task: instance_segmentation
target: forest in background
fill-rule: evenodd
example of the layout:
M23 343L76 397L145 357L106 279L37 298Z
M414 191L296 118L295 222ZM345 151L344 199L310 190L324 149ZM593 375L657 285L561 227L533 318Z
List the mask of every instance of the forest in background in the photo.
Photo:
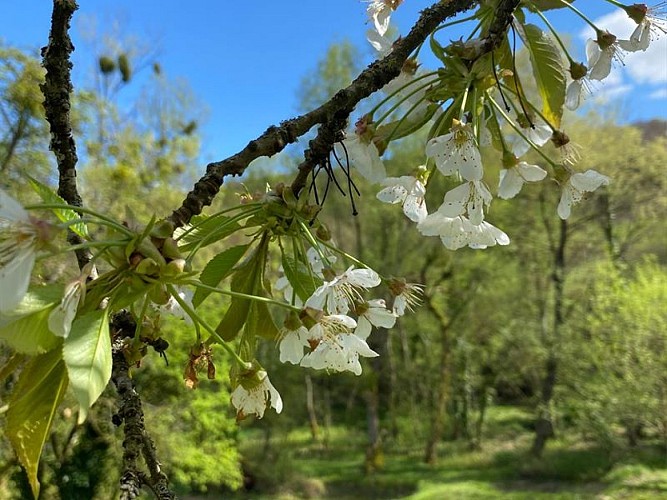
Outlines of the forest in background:
M216 356L217 378L188 391L183 382L190 332L181 321L161 325L171 345L161 357L156 351L134 373L167 472L180 494L243 495L350 498L403 496L492 498L505 493L511 498L602 493L619 490L619 498L653 498L667 494L667 249L665 242L667 140L664 121L622 126L600 116L570 119L568 132L577 137L584 165L610 176L614 182L582 203L571 218L563 222L553 211L560 193L555 185L526 186L517 204L495 200L491 210L514 244L481 252L468 249L450 252L436 239L424 239L389 206L377 204L374 187L360 183L359 216L352 219L349 199L331 191L323 216L339 246L379 262L378 272L426 285L421 305L389 334L380 331L370 346L382 356L366 361L363 376L310 372L279 364L274 346L267 342L261 353L285 402L284 413L237 424L230 404L225 355ZM197 103L185 88L172 83L157 64L145 64L146 85L137 103L121 105L123 92L134 83L132 55L118 50L100 56L94 87L77 90L74 123L81 138L83 195L90 204L121 217L129 212L117 192L131 192L145 203L129 207L137 218L149 218L146 207L171 207L181 199L198 163ZM45 498L110 498L117 481L121 434L112 424L113 400L107 396L98 402L86 424L77 427L73 400L67 399L61 410L65 419L54 428L40 467ZM0 169L3 187L23 201L30 201L23 174L49 181L52 170L38 84L43 75L36 57L6 46L0 47L0 102L4 123L0 140ZM303 86L303 104L320 101L355 75L355 48L337 45ZM283 180L285 170L296 163L284 154L237 182L227 182L215 206ZM8 444L3 441L0 454L1 496L23 498L29 489ZM418 165L423 159L416 140L407 139L393 146L387 166L390 175L403 165ZM42 267L39 275L46 284L59 278L69 269ZM23 362L2 346L0 367ZM0 399L12 389L16 375L1 378ZM277 257L271 271L273 281L279 276Z

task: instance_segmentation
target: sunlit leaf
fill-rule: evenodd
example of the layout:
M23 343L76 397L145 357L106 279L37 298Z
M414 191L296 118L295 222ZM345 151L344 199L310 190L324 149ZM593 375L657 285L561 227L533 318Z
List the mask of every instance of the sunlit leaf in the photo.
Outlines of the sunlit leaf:
M233 268L243 256L250 245L239 245L227 249L214 257L206 264L200 275L201 282L209 286L217 287L223 279L227 277ZM193 304L195 308L212 292L199 288L195 292L193 299Z
M47 321L51 311L60 301L63 287L57 286L37 288L29 291L15 310L10 313L0 316L0 338L7 342L12 348L18 352L32 355L41 354L50 350L58 345L58 338L49 330Z
M40 454L49 434L55 413L64 396L68 381L66 368L59 349L55 349L34 358L25 366L13 391L7 414L7 424L6 433L22 465L25 469L35 498L38 498L40 486L37 477Z
M529 50L533 72L542 101L543 107L542 112L549 121L555 128L559 128L565 100L566 84L566 74L561 55L557 44L538 27L531 24L525 24L518 32Z
M107 312L101 310L89 313L74 321L70 334L65 340L63 354L72 388L75 396L80 405L79 418L80 423L84 421L90 408L105 388L111 376L112 362L111 344Z
M32 177L28 176L30 184L43 201L48 204L58 204L67 205L67 202L63 199L50 188ZM60 221L65 222L78 219L82 216L73 210L69 209L52 209L53 212ZM78 223L68 226L72 231L83 238L87 238L88 234L87 226L83 223Z

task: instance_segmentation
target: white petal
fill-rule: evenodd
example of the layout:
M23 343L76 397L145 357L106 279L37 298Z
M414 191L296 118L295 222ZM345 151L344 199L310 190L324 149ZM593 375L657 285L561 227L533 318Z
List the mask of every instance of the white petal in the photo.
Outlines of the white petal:
M600 56L601 51L597 42L592 39L588 39L586 45L587 65L589 69L593 67L597 62Z
M363 315L358 318L357 327L354 332L354 335L358 336L358 337L363 339L367 339L371 332L372 326L369 320L366 315Z
M511 199L519 193L522 187L524 182L523 178L519 174L515 167L508 169L504 169L500 171L500 178L497 196L504 199Z
M351 285L366 288L372 288L377 286L381 283L381 279L377 273L371 269L368 268L364 269L356 269L348 270L346 273L348 277L348 281Z
M394 326L396 322L396 315L390 311L385 308L372 307L368 310L367 315L371 323L375 326L379 328L390 328Z
M564 220L568 219L571 213L571 206L573 202L572 197L572 192L570 188L566 185L562 192L558 207L557 212L560 218Z
M281 341L279 346L280 352L280 361L283 363L288 362L294 364L298 364L303 357L303 348L309 345L306 339L308 334L306 327L301 327L296 331L291 331L287 332Z
M590 69L589 78L592 80L602 80L606 78L611 72L612 62L614 55L614 47L610 45L610 47L600 52L600 55L594 66Z
M530 164L522 161L516 167L516 168L525 181L531 182L535 182L543 180L546 176L547 172L539 166Z
M26 222L30 221L28 212L21 206L21 204L0 188L0 219L5 219L11 221L22 221Z
M394 185L385 188L376 195L377 199L381 201L386 203L395 204L403 202L408 194L407 190L403 186L399 185Z
M588 170L583 173L577 173L572 176L569 181L572 186L579 191L588 192L596 191L600 186L609 184L609 178L601 174L594 170Z
M464 183L446 193L442 204L437 211L448 217L455 217L464 214L465 210L465 205L470 197L471 187L469 183Z
M424 198L410 195L407 196L403 205L403 211L406 216L411 220L418 223L424 220L428 214L426 204Z
M16 308L27 292L33 267L35 262L35 253L31 247L27 249L23 249L4 267L0 271L0 312L9 312Z
M581 97L583 88L582 80L580 79L578 80L574 80L568 85L566 93L565 105L568 109L572 110L576 110L579 106L581 101Z

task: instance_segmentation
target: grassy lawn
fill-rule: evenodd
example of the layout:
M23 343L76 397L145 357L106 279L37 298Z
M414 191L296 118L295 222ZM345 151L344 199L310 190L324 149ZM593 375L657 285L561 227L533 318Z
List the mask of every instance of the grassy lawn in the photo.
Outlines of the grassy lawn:
M267 449L259 438L248 435L242 448L254 481L253 488L239 498L283 498L380 499L406 498L417 500L464 499L619 499L667 499L667 459L663 450L648 445L632 451L610 453L598 447L584 443L556 441L550 442L542 460L531 459L527 454L531 437L526 425L527 415L517 408L495 408L490 417L488 437L480 450L470 450L462 443L443 443L439 451L440 458L435 466L422 463L422 439L410 443L387 440L382 470L369 475L364 472L364 435L338 429L331 429L327 446L312 443L307 431L293 431L285 438L274 440Z

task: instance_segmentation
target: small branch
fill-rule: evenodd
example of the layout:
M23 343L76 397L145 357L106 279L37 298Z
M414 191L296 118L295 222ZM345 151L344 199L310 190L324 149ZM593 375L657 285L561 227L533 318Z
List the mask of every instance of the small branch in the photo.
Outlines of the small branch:
M82 207L82 201L77 189L76 174L77 153L70 120L71 103L70 98L73 88L71 81L71 63L70 56L74 49L69 33L71 19L78 6L75 0L54 0L50 34L48 45L42 49L43 65L46 70L45 81L40 87L44 96L44 107L51 134L50 149L55 155L59 173L58 193L69 205ZM91 260L90 251L77 250L76 255L80 269ZM75 245L82 243L81 237L69 230L67 239L70 244Z

